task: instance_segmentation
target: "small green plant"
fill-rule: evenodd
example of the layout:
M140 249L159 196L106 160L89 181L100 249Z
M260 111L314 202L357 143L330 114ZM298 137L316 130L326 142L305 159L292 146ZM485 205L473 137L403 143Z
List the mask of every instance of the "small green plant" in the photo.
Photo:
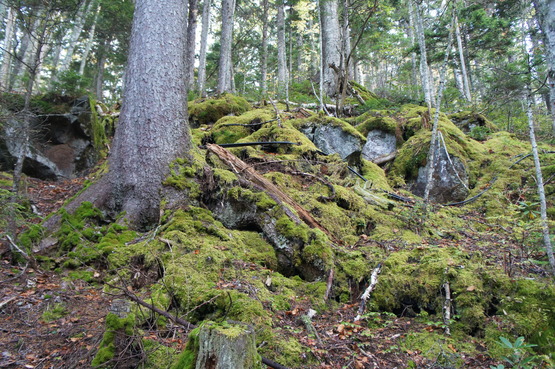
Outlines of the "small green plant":
M404 210L399 214L401 219L406 224L409 229L419 234L423 230L425 225L428 220L430 210L425 202L421 201L416 201L412 208L408 208Z
M478 141L485 141L491 133L491 131L488 127L484 126L474 126L471 130L468 135L472 138Z
M523 218L530 220L536 219L540 214L538 208L540 204L539 202L521 201L518 204L518 209L520 212Z
M47 310L44 311L42 315L42 320L46 322L50 322L61 318L68 314L68 313L65 307L62 303L56 303L51 306L50 304L47 309Z
M507 356L503 356L502 359L508 363L512 368L523 369L531 369L535 367L535 363L538 359L536 355L529 356L527 349L537 346L533 344L525 344L524 337L520 336L514 342L510 342L506 337L500 337L498 343L504 348L512 352ZM490 366L490 369L504 369L506 365L500 364L496 366Z

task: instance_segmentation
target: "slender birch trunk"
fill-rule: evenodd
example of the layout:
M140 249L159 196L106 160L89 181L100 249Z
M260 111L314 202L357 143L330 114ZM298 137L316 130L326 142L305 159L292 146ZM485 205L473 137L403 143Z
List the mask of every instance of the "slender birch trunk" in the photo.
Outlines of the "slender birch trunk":
M438 148L439 144L438 135L439 118L441 105L446 79L446 70L452 46L453 36L453 30L451 29L449 33L447 47L444 61L440 71L440 79L435 104L435 110L429 151L427 160L428 164L427 179L424 194L424 202L428 204L430 191L433 186L434 179L433 175L435 170L436 153L439 151Z
M188 10L187 33L186 38L187 44L185 49L189 51L185 54L186 56L185 65L186 69L185 78L186 88L189 89L189 87L193 85L194 79L194 67L195 53L196 31L198 11L198 0L189 0Z
M470 89L470 84L467 70L466 66L466 62L464 54L464 50L462 40L458 18L455 14L454 20L455 24L455 31L459 53L459 60L461 69L462 79L463 85L464 97L468 102L472 102L472 97Z
M206 90L205 86L206 82L206 59L208 38L208 34L210 26L210 12L211 0L204 0L203 6L201 38L200 43L199 64L197 82L198 91L202 97L206 97Z
M84 73L88 57L93 44L96 31L96 28L98 21L99 14L102 6L98 3L96 10L92 25L89 34L83 54L81 59L79 71L79 75L84 75Z
M539 157L537 144L535 136L534 120L532 110L532 104L533 98L530 86L528 84L525 98L527 103L526 109L527 113L528 121L530 142L532 147L532 152L534 160L536 175L536 181L538 190L538 194L540 202L540 214L542 226L542 231L546 252L554 276L555 274L555 259L551 242L547 214L547 207L543 179Z
M268 42L268 19L269 7L268 0L262 0L263 13L262 26L262 38L261 42L262 46L261 55L261 86L262 98L265 98L267 94L267 64Z
M233 92L232 79L232 58L231 54L232 50L233 28L234 8L235 0L222 0L222 26L220 44L219 69L217 91L218 93Z
M287 63L286 52L285 29L285 5L284 0L278 0L277 13L277 50L278 54L277 95L280 99L285 97L286 88L287 82Z
M552 124L553 134L555 134L555 2L551 0L536 0L534 4L536 11L537 20L541 27L545 45L547 66L548 83L550 94L550 110L552 118Z
M94 1L91 0L88 4L84 2L79 9L75 17L76 20L72 30L65 57L63 58L60 66L58 69L59 72L63 72L69 69L70 63L73 57L74 51L85 24L86 16L90 11Z
M416 34L420 51L420 70L425 102L430 109L432 105L432 96L431 79L429 73L429 68L427 58L426 43L425 39L423 22L420 4L413 0L409 0L409 11L413 12L416 28Z
M6 26L4 39L3 44L3 53L2 64L0 68L0 88L7 89L9 84L10 76L10 69L12 62L12 55L14 52L15 22L15 10L11 7L7 8Z

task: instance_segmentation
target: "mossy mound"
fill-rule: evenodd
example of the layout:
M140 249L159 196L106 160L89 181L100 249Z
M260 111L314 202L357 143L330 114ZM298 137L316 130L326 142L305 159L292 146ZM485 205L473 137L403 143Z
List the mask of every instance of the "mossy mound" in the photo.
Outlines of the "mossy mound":
M375 130L382 130L382 131L394 134L399 130L397 121L390 117L371 116L362 123L356 126L356 128L362 135L366 137L370 131Z
M243 126L246 125L250 125L257 124L269 121L273 119L275 115L271 110L265 109L254 109L242 114L238 116L225 116L218 120L212 129L211 133L214 143L219 144L228 143L232 143L251 134L264 126L265 125ZM278 124L275 121L266 124Z
M453 114L449 114L448 117L452 122L464 132L467 133L471 132L473 128L478 127L483 127L487 129L491 132L495 132L498 131L498 127L494 123L490 121L483 115L479 113L470 111L463 111Z
M353 81L349 81L349 83L352 87L360 96L367 103L373 100L379 100L379 98L376 94L372 92L362 85Z
M346 133L359 138L364 141L366 140L364 136L344 120L337 118L332 117L322 114L317 114L319 115L314 115L308 118L292 120L291 123L295 128L301 130L307 128L320 126L324 125L328 125L340 128Z
M455 248L419 247L412 250L398 252L385 259L379 283L373 295L371 305L374 310L429 316L436 316L437 320L442 321L442 310L445 299L442 286L449 281L455 317L451 325L454 334L462 334L483 337L491 324L497 325L497 335L501 335L503 331L517 336L522 334L528 341L540 344L542 352L552 352L555 344L555 316L552 311L555 297L555 287L544 282L531 280L512 280L495 268L488 267L479 253L468 253Z
M227 115L240 115L251 109L251 105L242 97L226 93L213 98L204 98L189 102L188 109L190 122L194 127L206 124L212 124L216 122L221 118Z
M416 130L414 134L407 140L399 150L390 172L390 178L396 186L415 179L418 174L418 169L425 166L427 162L427 156L429 151L431 136L431 131L427 129L422 129L422 114L427 113L427 108L417 107L407 111L407 122L406 126L408 130ZM467 169L471 162L480 161L483 157L485 150L479 143L471 139L456 127L444 114L440 114L438 125L438 131L442 134L448 154L459 158ZM470 181L477 181L471 175Z

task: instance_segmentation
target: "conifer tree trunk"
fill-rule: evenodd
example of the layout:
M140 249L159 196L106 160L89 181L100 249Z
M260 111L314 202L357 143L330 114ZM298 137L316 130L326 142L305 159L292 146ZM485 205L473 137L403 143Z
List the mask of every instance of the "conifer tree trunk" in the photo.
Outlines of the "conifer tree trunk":
M187 154L190 147L190 135L187 120L187 96L183 82L185 70L185 15L183 11L186 0L136 0L124 89L123 104L116 131L109 160L109 172L97 182L92 185L68 206L69 210L76 208L82 201L90 201L113 217L123 211L129 224L136 229L146 230L159 221L162 183L169 173L171 161Z
M219 69L217 91L219 93L229 92L233 93L234 91L232 83L232 56L233 24L235 1L233 0L222 0L222 26L220 44Z
M340 62L341 43L340 40L340 29L338 13L338 0L320 0L320 24L322 65L321 67L322 83L324 92L330 97L335 97L339 93L338 78L332 66L339 68Z
M205 86L206 82L206 60L208 37L208 33L210 26L210 12L211 0L204 0L203 6L201 38L200 43L199 64L197 82L198 90L202 97L206 97L206 90Z
M284 98L287 82L287 66L286 53L285 30L285 4L284 0L278 0L277 9L277 31L278 71L277 80L278 84L277 86L278 98Z

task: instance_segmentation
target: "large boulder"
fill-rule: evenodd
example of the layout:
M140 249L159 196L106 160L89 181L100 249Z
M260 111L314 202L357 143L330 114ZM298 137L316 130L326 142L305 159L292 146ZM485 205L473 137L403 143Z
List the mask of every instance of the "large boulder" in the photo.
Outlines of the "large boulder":
M65 113L35 115L31 120L31 127L30 138L24 159L23 172L27 175L41 179L54 180L65 178L70 178L81 175L94 166L102 154L102 149L99 141L106 136L103 128L95 127L99 123L91 109L90 99L86 96L75 100L70 104L69 112ZM12 170L18 158L25 152L24 148L25 136L21 130L21 117L16 114L10 114L11 118L6 121L0 136L0 167L4 170Z
M373 161L378 158L391 154L396 151L397 140L395 134L385 131L377 129L369 132L367 136L367 141L363 148L362 153L363 158L368 160Z
M330 117L320 116L315 116L310 118L297 120L295 123L295 127L308 137L314 144L320 150L326 154L337 154L343 159L347 159L355 156L359 156L367 139L349 124L339 119Z
M463 162L457 157L447 153L444 146L440 145L435 151L435 162L432 179L433 185L430 190L429 196L429 200L433 202L442 204L461 201L465 199L469 193L469 178L467 169ZM419 196L424 196L425 189L428 178L428 172L431 164L428 162L425 167L420 167L418 171L418 176L416 182L412 185L411 192Z

